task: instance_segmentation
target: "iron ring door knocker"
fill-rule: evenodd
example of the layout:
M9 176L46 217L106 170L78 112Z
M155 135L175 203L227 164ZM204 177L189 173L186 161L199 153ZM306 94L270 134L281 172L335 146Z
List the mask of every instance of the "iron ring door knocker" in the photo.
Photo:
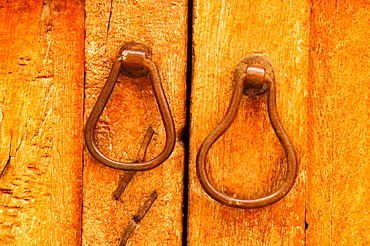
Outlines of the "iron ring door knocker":
M268 60L259 56L248 56L241 61L236 68L234 76L235 86L230 104L225 115L221 121L217 126L208 136L203 142L198 150L196 164L197 176L203 188L207 194L217 201L225 205L241 208L259 208L270 205L285 197L292 187L295 181L297 174L297 159L295 149L281 123L278 116L276 108L276 98L275 79L273 69ZM206 169L206 159L208 151L217 140L230 126L236 117L243 94L243 92L257 95L267 92L267 105L269 118L272 126L285 152L287 163L287 171L284 183L280 187L277 191L265 197L252 200L246 200L230 197L222 193L214 188L208 177Z
M86 145L89 151L94 158L105 165L117 169L135 171L142 171L154 168L164 162L171 154L175 145L176 135L174 123L168 103L162 87L161 81L157 67L151 59L151 48L143 44L132 42L123 45L119 51L118 56L113 65L108 78L90 114L85 127L85 139ZM125 163L116 161L104 156L98 148L95 141L94 135L94 131L99 118L103 111L106 104L109 99L120 73L125 76L135 78L143 77L149 74L156 99L164 125L166 134L166 143L161 153L155 158L149 161L141 163Z

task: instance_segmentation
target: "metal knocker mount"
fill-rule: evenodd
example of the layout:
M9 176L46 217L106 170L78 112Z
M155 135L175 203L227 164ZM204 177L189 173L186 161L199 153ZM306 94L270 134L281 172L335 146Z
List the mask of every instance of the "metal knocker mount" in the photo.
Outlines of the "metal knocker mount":
M161 81L157 67L151 59L152 51L150 47L140 43L131 42L123 45L120 50L111 70L108 78L90 114L85 127L85 139L86 145L89 151L94 158L105 165L117 169L135 171L142 171L154 168L164 162L170 155L174 149L176 137L174 122L172 116L167 100L162 87ZM155 158L147 162L139 163L125 163L112 160L102 154L95 143L94 132L96 125L113 90L120 72L124 76L135 78L143 77L149 75L151 80L154 93L162 118L166 133L166 143L161 153Z
M238 64L234 74L235 87L232 95L232 99L228 108L226 114L218 125L208 136L201 145L198 151L196 163L197 174L200 182L207 194L217 201L225 205L241 208L261 208L272 204L285 197L292 187L295 181L297 173L297 159L294 147L290 140L279 119L276 108L276 97L275 78L272 66L268 60L259 56L248 56ZM243 94L249 95L258 95L267 92L267 105L269 118L272 126L285 152L287 163L287 171L284 183L280 187L277 191L265 197L252 200L245 200L227 196L214 188L208 177L206 166L206 158L209 150L219 137L225 133L236 117Z

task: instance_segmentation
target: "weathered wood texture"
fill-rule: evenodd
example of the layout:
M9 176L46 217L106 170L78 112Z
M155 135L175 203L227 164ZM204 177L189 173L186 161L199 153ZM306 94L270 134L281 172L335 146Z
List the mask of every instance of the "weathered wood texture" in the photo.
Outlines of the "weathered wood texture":
M182 237L182 219L184 151L180 137L185 125L186 69L187 25L187 2L183 0L167 1L135 1L87 0L86 5L86 82L85 119L87 118L104 83L119 49L125 43L134 41L149 45L153 50L153 61L157 64L175 122L178 140L174 151L168 160L158 167L149 171L136 173L119 201L113 199L112 194L124 172L107 167L94 160L87 151L85 156L84 181L83 245L117 245L128 223L155 189L158 194L158 198L128 241L129 245L181 245ZM99 146L103 153L114 159L129 162L136 161L138 151L148 127L153 127L155 133L147 152L146 160L156 157L164 146L165 132L148 77L136 79L121 76L109 102L100 119L95 134Z
M0 222L0 245L79 245L81 240L82 168L83 142L82 144L83 114L84 36L84 6L82 1L35 1L0 1L0 140Z
M304 245L305 236L304 171L307 160L307 129L306 122L307 110L305 98L308 78L308 68L309 20L310 6L307 1L282 1L278 0L242 1L194 1L194 67L191 104L191 123L189 212L188 243L194 245ZM222 205L211 199L202 189L197 179L195 171L195 161L197 150L204 139L214 128L225 114L233 88L232 78L235 67L242 58L253 54L264 56L270 60L275 70L277 89L277 105L281 120L296 148L299 160L299 174L295 185L290 193L281 201L267 208L247 210L232 208ZM251 199L267 195L276 189L283 181L286 164L284 153L271 127L266 110L266 95L253 99L245 97L242 101L238 115L231 127L213 146L208 155L208 169L211 179L217 188L230 195L234 195L240 198Z
M370 154L370 99L370 73L369 69L370 59L370 31L369 27L370 19L370 2L361 0L343 1L318 1L314 0L311 13L310 72L310 82L308 87L309 123L309 165L307 165L307 220L308 224L307 237L307 245L370 245L369 227L370 219L369 209L370 199L370 182L369 178L370 168L369 160Z

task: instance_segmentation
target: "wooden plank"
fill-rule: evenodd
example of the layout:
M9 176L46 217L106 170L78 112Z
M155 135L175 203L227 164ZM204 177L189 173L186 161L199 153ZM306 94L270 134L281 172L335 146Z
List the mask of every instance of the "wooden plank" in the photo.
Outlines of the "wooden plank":
M370 216L368 207L370 202L370 181L368 177L370 170L369 160L370 154L369 107L370 86L369 88L370 74L368 67L370 60L370 31L368 26L370 22L370 5L368 1L358 0L340 2L334 1L318 1L314 0L311 17L310 68L309 99L309 126L310 163L307 170L307 203L308 207L307 216L308 227L307 234L307 245L368 245L370 241L368 225L370 221Z
M88 0L86 4L86 82L85 119L87 118L104 83L119 49L125 43L134 41L149 45L153 50L153 61L157 64L174 119L177 131L177 143L174 151L168 160L160 166L150 171L136 173L119 201L113 200L112 195L124 172L112 169L97 162L86 152L85 156L84 185L83 245L118 245L127 225L145 202L153 191L157 191L158 196L153 205L128 240L129 245L182 245L182 218L184 151L180 137L185 125L186 69L187 23L187 0L158 1ZM148 127L152 127L155 133L147 151L146 161L158 156L164 145L165 133L161 118L154 97L149 78L132 79L121 76L109 102L101 117L96 130L97 141L103 153L114 159L129 162L135 161L138 151Z
M305 241L304 169L307 161L307 142L305 125L307 112L305 98L305 94L308 72L309 15L310 7L308 1L282 1L278 0L240 1L206 1L194 1L194 69L192 87L191 110L190 177L188 232L188 245L304 245ZM261 55L269 59L274 66L277 83L277 100L279 115L296 148L300 162L300 171L295 186L285 199L267 208L247 210L227 207L211 199L202 189L197 179L195 171L195 160L197 151L201 143L222 118L228 105L233 87L232 78L235 67L241 59L252 54ZM208 155L208 168L211 178L218 188L231 195L235 195L240 198L251 199L266 195L276 189L282 182L286 165L283 151L270 125L266 110L266 95L257 99L243 98L237 118L230 128L213 146Z
M84 7L81 1L42 1L0 1L0 52L2 58L0 62L0 162L0 245L79 245L81 240L82 176L83 81L84 71Z

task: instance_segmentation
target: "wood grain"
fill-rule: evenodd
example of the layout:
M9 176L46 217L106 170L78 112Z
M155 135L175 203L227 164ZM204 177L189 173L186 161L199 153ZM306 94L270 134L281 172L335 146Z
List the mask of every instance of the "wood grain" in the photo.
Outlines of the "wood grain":
M194 67L191 104L191 127L189 209L188 245L304 245L305 239L304 169L307 161L307 134L305 125L307 121L307 111L305 94L308 78L309 15L310 7L308 1L217 1L194 1ZM277 105L281 120L296 148L300 162L299 167L300 171L295 186L285 199L271 206L260 209L246 210L228 207L215 202L202 190L195 173L195 157L200 144L222 118L228 105L233 87L232 77L235 67L242 58L253 54L261 55L269 59L274 66L277 82ZM257 198L271 193L282 183L286 165L283 151L272 129L267 116L265 95L255 99L244 97L237 118L228 131L214 144L208 155L208 168L211 179L217 188L230 195L248 199Z
M86 30L84 26L84 3L78 0L64 1L56 0L0 1L0 158L0 245L118 245L125 228L155 190L159 196L128 240L128 245L181 245L183 240L193 245L370 245L368 229L370 218L368 210L370 183L368 178L370 145L369 125L370 87L370 73L367 67L370 62L369 0L338 1L306 0L288 1L268 0L246 1L194 1L193 78L192 82L188 224L188 239L182 238L182 222L184 151L181 137L185 124L186 87L185 82L187 26L187 1L86 0ZM195 174L195 157L200 144L222 118L230 100L233 71L240 60L251 53L269 58L274 67L277 80L277 100L280 117L298 152L300 172L295 186L286 198L276 204L262 209L248 210L230 208L213 201L202 189ZM176 124L178 143L170 159L154 170L136 173L119 202L111 198L124 172L111 169L98 163L86 152L84 156L84 189L82 202L82 127L107 77L113 60L121 44L132 41L141 42L153 47L153 61L158 65ZM237 118L229 130L215 143L208 156L209 173L216 186L228 194L244 198L255 198L268 194L281 184L285 170L284 154L267 118L265 95L257 98L244 98ZM111 158L126 161L135 161L147 128L152 125L155 133L147 152L146 160L154 157L163 149L165 133L148 78L135 79L120 77L112 97L99 122L96 134L100 148ZM84 59L86 72L85 101L83 97Z
M109 168L97 162L86 152L85 158L84 181L83 245L117 245L126 226L155 189L158 194L158 198L128 241L128 245L182 245L182 219L184 151L180 137L185 125L186 75L187 19L187 2L183 0L165 1L89 0L86 3L86 82L85 119L86 119L106 79L113 61L122 44L133 41L143 43L153 48L153 61L157 64L174 119L178 137L175 149L169 159L160 166L150 171L136 173L119 201L113 200L112 195L124 172ZM121 76L109 102L101 117L96 130L97 142L103 153L114 159L129 162L134 162L148 126L153 128L155 133L147 151L146 161L158 155L164 146L165 132L151 86L149 78L132 79Z
M66 2L57 0L53 1L0 1L0 140L0 245L79 245L81 240L82 176L82 161L83 147L82 143L83 111L84 25L84 7L81 1L74 0Z
M368 177L370 170L369 160L370 152L370 133L369 128L370 116L369 112L370 100L370 72L368 68L370 61L370 32L369 28L370 18L370 1L312 1L310 56L310 81L308 89L309 95L309 148L310 164L307 169L307 220L308 224L307 237L307 245L370 245L370 238L368 226L370 222L369 206L370 200L370 181Z

